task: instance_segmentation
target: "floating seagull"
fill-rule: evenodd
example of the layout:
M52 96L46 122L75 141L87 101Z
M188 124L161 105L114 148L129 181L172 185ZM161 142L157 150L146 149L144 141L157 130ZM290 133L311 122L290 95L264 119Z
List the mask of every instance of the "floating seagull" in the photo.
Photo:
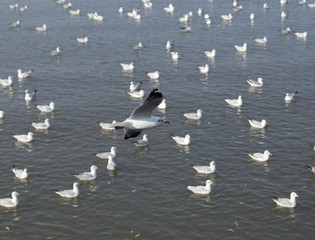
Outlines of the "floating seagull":
M260 77L256 80L258 81L250 80L252 79L247 79L247 83L252 87L262 87L263 85L263 78Z
M216 168L216 163L215 161L211 161L209 166L193 166L193 167L198 173L207 174L211 174L215 172Z
M190 143L190 135L186 134L185 137L175 136L171 134L172 138L177 144L184 145L189 145Z
M296 37L299 38L305 38L303 39L307 38L308 34L308 32L295 32Z
M226 102L230 105L235 107L239 107L241 106L243 102L242 103L242 99L241 95L237 97L239 98L237 99L225 99Z
M13 80L12 76L10 76L6 79L0 79L0 85L4 86L5 87L11 86L13 82Z
M107 169L111 171L115 171L117 168L117 164L113 161L113 157L110 153L108 156Z
M281 198L273 196L272 197L273 201L276 202L277 205L283 207L294 208L296 205L296 198L300 197L294 192L293 191L290 195L290 199L286 198Z
M211 24L211 22L210 18L206 20L206 24L209 25Z
M32 141L33 139L33 134L32 132L28 132L28 134L27 135L23 134L19 135L13 135L14 138L18 141L23 143L27 143Z
M152 112L162 101L163 97L162 93L155 88L151 92L147 98L143 103L143 104L138 107L134 109L129 118L127 118L124 122L116 123L115 125L116 129L125 129L124 138L126 139L136 137L141 134L142 131L149 128L153 128L158 126L164 123L170 123L166 121L159 117L151 116Z
M63 190L60 191L56 191L54 192L62 197L69 198L74 198L79 196L79 184L80 183L77 182L73 183L73 189Z
M13 164L13 167L11 168L16 177L20 179L26 179L28 176L27 168L23 169L25 170L19 169Z
M79 43L88 43L89 40L87 36L86 36L82 38L76 38L76 41Z
M20 27L20 21L18 20L15 22L13 22L8 25L12 28L15 28Z
M291 28L287 27L286 29L281 30L282 34L282 35L286 35L292 32Z
M179 57L179 56L178 52L173 51L172 50L171 55L173 61L178 61Z
M250 20L253 21L254 21L255 17L254 13L251 13L250 16Z
M182 32L181 30L182 33L187 33L191 32L191 27L187 26L183 27L181 27Z
M60 47L55 48L57 49L51 51L50 53L51 57L60 56L61 54Z
M24 6L19 8L19 11L23 12L27 11L28 7L27 5Z
M267 123L265 119L264 119L260 122L256 120L254 120L250 118L247 117L248 120L251 126L251 127L261 129L265 128L267 125Z
M199 110L198 108L197 113L185 113L183 114L187 119L198 120L202 118L202 112L203 112L200 108Z
M283 11L281 13L281 18L283 19L287 17L287 13Z
M280 0L280 4L282 5L287 4L288 0Z
M156 107L159 109L166 109L167 107L167 105L165 99L163 99L161 103Z
M315 173L315 167L307 165L305 165L314 175Z
M231 21L233 17L231 13L227 14L229 15L221 15L221 18L225 21Z
M80 9L76 9L78 10L71 10L69 11L70 15L75 16L81 15L80 14Z
M204 13L204 18L205 20L210 19L210 16L207 12L205 15Z
M267 37L262 37L264 38L255 38L254 41L258 44L266 44L268 40Z
M113 125L117 122L114 120L113 119L112 123L108 123L100 122L99 125L103 128L101 129L108 130L115 130L115 126Z
M260 162L264 162L269 160L269 156L273 156L272 155L268 150L265 150L264 153L253 153L246 151L245 151L252 159Z
M32 92L30 93L27 88L25 91L25 95L24 99L27 101L30 101L34 99L36 95L37 91L36 89Z
M137 45L133 46L133 50L136 51L141 51L143 48L142 42L139 42Z
M0 119L3 119L5 112L4 111L0 111Z
M102 16L97 13L95 15L94 13L93 19L96 21L103 21L103 16Z
M243 46L241 46L235 45L236 50L239 52L246 52L247 50L247 43L244 43Z
M132 62L128 64L124 63L120 63L120 64L122 67L123 71L133 71L134 69L134 63Z
M30 125L33 126L35 129L40 130L47 130L50 126L50 124L49 119L45 119L45 120L44 122L34 123L34 122Z
M208 64L204 64L206 65L204 66L199 65L198 67L201 73L204 74L208 74L209 70L209 65Z
M211 50L213 51L204 51L205 55L209 58L214 58L216 54L216 50L214 49Z
M302 1L298 1L298 5L301 6L305 5L306 4L306 0L300 0Z
M265 11L269 10L271 8L266 4L268 3L264 3L263 7Z
M285 102L290 102L295 100L295 97L298 92L297 90L296 92L292 93L286 93L285 100Z
M6 207L9 208L16 207L19 203L19 201L17 197L18 195L22 195L21 194L15 191L13 191L12 194L12 198L4 198L0 199L0 206Z
M315 8L315 3L310 3L312 4L308 4L308 7L313 8Z
M36 30L39 32L45 32L47 29L47 25L46 24L42 24L44 25L40 27L36 27Z
M174 47L174 41L171 42L169 39L166 44L166 49L168 50L172 50Z
M55 104L54 102L50 102L50 104L48 105L37 105L37 108L42 112L48 113L53 112L55 108Z
M156 72L148 72L147 75L150 79L159 79L160 73L159 71L154 71Z
M198 8L198 12L197 10L198 16L202 16L203 12L204 11L200 8Z
M120 6L118 10L118 11L121 15L123 12L124 11L122 6Z
M134 83L132 80L130 83L130 87L129 88L130 92L137 91L141 89L142 82L140 82Z
M16 9L20 6L17 4L18 3L9 5L9 8L12 9Z
M210 194L211 190L211 184L212 184L214 183L210 180L207 180L205 186L187 186L187 189L191 191L196 194Z
M144 95L145 91L141 89L140 91L127 92L131 97L138 98L142 98Z
M99 168L97 166L93 165L90 167L90 172L83 172L79 174L75 175L74 176L80 180L87 181L91 180L95 180L97 177L96 169L97 171Z
M183 23L187 23L189 19L189 15L188 14L184 14L183 16L178 18L179 22Z
M144 134L142 139L137 140L135 143L136 146L139 147L144 147L148 145L149 143L148 139L147 134Z
M66 10L70 10L72 6L71 2L67 3L65 3L63 4L63 8Z
M168 7L164 7L164 10L169 13L173 13L175 9L173 5L172 4L171 2Z
M18 78L21 79L30 77L30 76L34 70L30 70L25 72L21 72L23 71L20 69L17 70L18 76Z
M97 157L103 159L108 159L109 154L110 155L114 158L116 157L116 153L117 147L113 147L115 146L111 147L111 151L109 152L104 152L96 154Z

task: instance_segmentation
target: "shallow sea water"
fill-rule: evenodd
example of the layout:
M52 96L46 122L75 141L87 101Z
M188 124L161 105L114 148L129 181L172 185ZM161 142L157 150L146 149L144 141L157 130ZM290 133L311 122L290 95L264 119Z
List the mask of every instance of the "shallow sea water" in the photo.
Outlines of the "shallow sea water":
M170 2L153 1L152 10L145 10L140 0L125 1L77 0L72 2L73 9L81 9L80 17L73 17L53 0L16 1L20 5L27 4L29 9L24 13L9 8L10 1L5 0L0 3L0 78L7 78L10 74L14 78L12 87L0 87L0 109L6 112L0 126L1 175L0 198L9 197L13 190L21 193L19 207L12 209L1 208L0 239L256 239L311 239L314 222L314 178L303 165L315 165L314 142L315 118L314 111L314 30L315 10L292 1L282 7L278 1L267 2L272 8L267 12L263 10L264 1L239 1L244 10L234 13L232 1L172 1L176 10L172 15L163 10ZM130 140L123 140L123 131L105 132L97 123L124 120L142 100L129 98L129 81L142 81L146 96L156 86L163 94L169 107L164 111L154 110L154 115L164 117L172 123L145 131L149 135L150 146L138 150ZM69 189L77 179L70 174L89 170L92 163L100 167L96 181L81 183L79 197L71 200L60 199L51 189ZM97 159L95 153L108 151L112 145L118 147L117 162L119 170L114 174L107 172L106 161ZM293 190L300 196L296 209L277 208L270 196L288 197ZM204 185L208 178L215 182L211 194L206 196L194 196L186 189L186 185ZM191 165L208 165L211 160L218 162L216 174L206 175L196 174ZM244 151L262 152L267 148L273 155L267 163L251 161ZM188 24L192 29L191 33L182 34L178 17L193 10L193 16ZM27 167L30 175L27 181L15 179L10 169L13 163L22 168ZM17 144L11 135L26 133L33 130L36 138L31 144ZM178 135L191 134L191 144L187 147L178 146L170 137L171 133ZM246 118L267 119L268 127L264 130L251 129ZM174 62L165 48L166 40L175 40L175 50L179 52L179 62ZM283 37L280 30L288 27L298 32L308 31L309 35L306 40L298 39L292 34ZM29 123L43 121L48 117L51 121L50 131L35 131ZM196 111L199 107L204 111L202 121L187 121L182 113ZM51 100L57 104L53 114L40 114L36 104L48 104ZM240 109L227 106L224 98L236 98L241 94L244 104ZM26 104L24 100L24 89L37 89L38 93L36 100ZM252 89L246 82L247 78L257 79L264 77L264 88ZM35 69L30 79L18 80L16 71L19 67L23 70ZM119 62L135 62L135 72L123 73ZM138 6L142 17L139 22L127 17L127 13ZM210 14L212 24L207 26L204 19L196 14L199 7ZM296 102L284 104L285 93L299 91ZM101 23L87 18L86 14L96 11L105 18ZM147 79L146 73L157 70L162 74L159 81ZM247 54L237 54L233 46L248 43ZM253 38L268 36L267 46L255 45ZM211 67L208 76L199 73L198 65L207 64ZM217 49L215 60L207 59L203 51ZM59 46L63 54L57 58L51 58L49 52ZM220 14L233 13L232 22L222 22ZM74 38L86 36L90 39L88 44L78 44ZM10 29L7 24L20 19L21 28ZM46 33L37 33L35 27L45 24L49 27ZM132 46L142 41L144 48L141 52L134 52ZM282 21L280 15L282 10L289 12L288 17ZM256 18L252 24L249 16L254 11ZM118 14L118 8L124 6L124 14Z

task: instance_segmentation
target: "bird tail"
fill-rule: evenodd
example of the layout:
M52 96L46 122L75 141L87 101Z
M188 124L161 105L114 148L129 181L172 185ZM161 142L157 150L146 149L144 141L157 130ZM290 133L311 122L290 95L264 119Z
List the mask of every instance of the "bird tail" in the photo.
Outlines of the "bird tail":
M272 199L277 200L278 200L278 197L274 196L271 195Z
M308 165L305 165L305 167L307 167L310 171L312 168L312 167Z

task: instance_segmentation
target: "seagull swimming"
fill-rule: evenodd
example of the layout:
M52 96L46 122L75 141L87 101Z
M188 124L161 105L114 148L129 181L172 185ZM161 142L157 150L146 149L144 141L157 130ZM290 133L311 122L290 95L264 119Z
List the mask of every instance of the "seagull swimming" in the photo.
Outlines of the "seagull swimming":
M50 102L50 104L48 105L37 105L37 108L42 112L48 113L53 112L55 108L55 104L54 102Z
M252 159L260 162L264 162L269 160L269 156L273 156L272 155L268 150L265 150L264 153L253 153L245 151Z
M132 81L130 83L130 87L129 88L130 92L132 92L137 91L141 89L142 82L138 82L136 83Z
M226 102L230 105L236 107L238 107L242 106L242 99L241 95L237 97L239 98L237 99L225 99Z
M117 122L114 120L113 119L112 123L111 123L100 122L99 125L103 128L101 129L108 130L115 130L115 126L113 125Z
M133 46L133 50L136 51L141 51L143 48L142 42L139 42L137 45Z
M216 168L216 163L215 161L211 161L209 166L193 166L193 167L198 173L207 174L211 174L215 172Z
M273 201L276 202L277 205L283 207L294 208L296 205L296 198L300 197L294 192L293 191L290 195L290 199L286 198L281 198L273 196L272 197Z
M185 118L186 117L187 119L196 120L200 120L202 117L202 112L203 112L200 108L199 110L198 108L197 113L185 113L183 114Z
M260 122L256 120L254 120L250 118L247 117L248 120L251 126L251 127L261 129L265 128L267 125L267 123L265 119L264 119Z
M136 146L139 147L144 147L148 145L149 143L148 139L147 134L144 134L142 139L137 140L135 143Z
M23 71L20 69L17 70L18 76L18 78L21 79L30 77L30 76L34 70L30 70L25 72L21 72Z
M147 75L150 79L159 79L160 73L159 71L154 71L156 72L148 72Z
M60 56L61 54L60 47L55 48L57 49L51 51L50 53L51 57Z
M5 87L11 86L13 82L13 80L12 76L10 76L6 79L0 79L0 85L4 86Z
M47 25L45 24L42 25L44 26L36 27L36 30L39 32L45 32L47 29Z
M191 191L196 194L210 194L211 190L211 184L212 184L214 183L210 180L207 180L205 186L187 186L187 189Z
M45 120L44 122L34 123L35 122L31 123L31 127L32 126L37 130L47 130L50 126L50 124L49 119L45 119Z
M11 168L13 173L16 175L14 176L20 179L26 179L28 176L27 168L26 168L22 170L23 169L18 169L13 163L13 167Z
M258 44L266 44L268 40L267 37L262 37L264 38L255 38L254 41Z
M76 41L79 43L88 43L89 40L87 36L86 36L82 38L76 38Z
M77 182L73 183L73 189L63 190L60 191L56 191L54 192L62 197L69 198L74 198L79 196L79 184L80 183Z
M163 96L161 92L160 93L156 87L151 92L147 98L143 103L143 104L138 107L134 109L129 118L122 122L119 122L115 124L116 129L125 129L124 136L125 139L136 137L141 134L142 131L149 128L153 128L158 126L164 123L170 123L159 117L152 116L152 111L162 102Z
M227 14L229 15L221 15L221 18L225 21L231 21L233 17L231 13Z
M171 56L173 61L178 61L179 57L179 56L178 52L172 51L171 52Z
M258 81L250 80L252 79L247 79L247 83L252 87L262 87L263 85L263 78L260 77L256 80Z
M20 21L18 20L15 22L13 22L8 25L12 28L15 28L20 27Z
M134 69L134 63L132 62L128 64L124 63L120 63L121 67L122 67L123 71L133 71Z
M186 134L185 137L175 136L171 134L172 138L177 144L182 145L189 145L190 143L190 135Z
M205 55L209 58L214 58L216 54L216 50L214 49L211 50L213 51L204 51Z
M241 46L237 45L234 46L238 52L246 52L247 50L247 43L245 43Z
M111 171L115 171L117 169L117 165L113 160L113 158L111 154L108 155L107 169Z
M86 181L95 180L97 176L96 170L100 169L97 166L93 165L90 167L90 172L83 172L79 174L75 175L74 176L80 180Z
M22 195L21 194L15 191L13 191L11 196L13 197L11 198L4 198L0 199L0 206L6 207L9 208L16 207L19 203L19 201L17 197L18 195Z
M19 135L13 135L14 138L18 141L23 143L27 143L32 141L33 139L33 134L32 132L28 132L28 134L27 135L23 134Z
M295 100L295 96L297 95L298 91L297 91L293 93L286 93L285 100L285 102L290 102Z
M75 16L81 15L80 14L80 9L76 9L78 10L71 10L69 11L70 15Z
M199 70L202 74L208 74L209 70L209 65L207 64L205 64L205 66L198 65L200 66L198 66Z
M168 50L172 50L174 47L174 41L171 42L169 39L166 44L166 49Z
M299 38L305 38L303 39L307 38L308 34L308 32L295 32L296 37Z
M116 157L116 153L117 147L113 147L115 146L111 147L111 151L109 152L104 152L96 154L97 157L103 159L108 159L109 154L110 155L114 158Z
M34 99L36 95L37 91L36 89L32 92L30 93L27 88L25 91L25 95L24 99L27 101L30 101Z
M168 7L164 7L164 10L169 13L173 13L175 9L173 5L172 4L171 2Z
M4 116L5 112L4 111L0 111L0 118L1 120Z

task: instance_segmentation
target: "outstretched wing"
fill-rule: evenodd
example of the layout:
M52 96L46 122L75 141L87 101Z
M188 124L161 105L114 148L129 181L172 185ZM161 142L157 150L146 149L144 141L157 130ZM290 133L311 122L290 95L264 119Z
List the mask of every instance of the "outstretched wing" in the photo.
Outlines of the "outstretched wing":
M155 89L153 89L147 98L143 103L143 104L138 107L134 109L129 118L132 119L136 119L150 117L154 108L155 108L162 102L163 98L163 96L161 92L160 93L156 87Z

